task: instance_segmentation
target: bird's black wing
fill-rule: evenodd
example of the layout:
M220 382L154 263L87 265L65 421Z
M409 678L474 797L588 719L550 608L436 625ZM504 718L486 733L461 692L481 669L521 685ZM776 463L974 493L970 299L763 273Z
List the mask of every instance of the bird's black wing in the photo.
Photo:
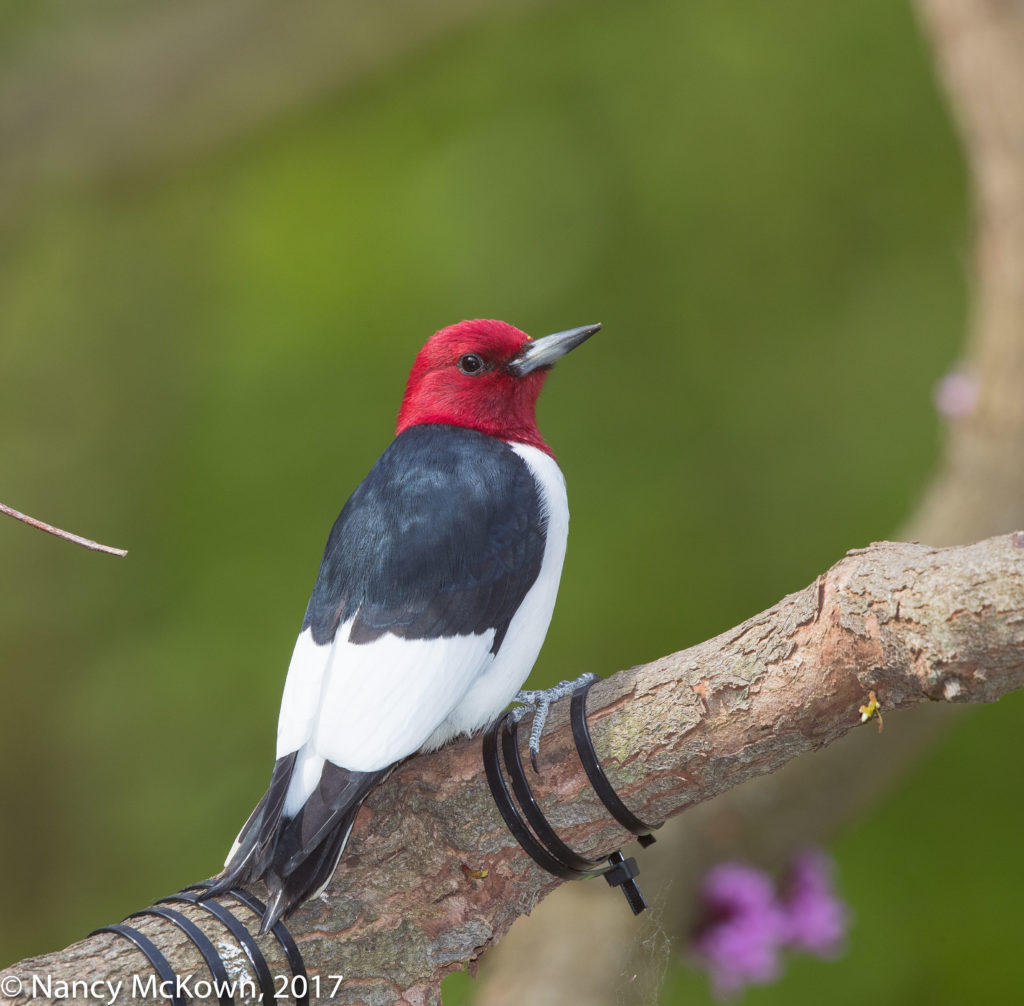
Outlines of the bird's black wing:
M371 642L387 632L410 640L478 634L495 629L492 651L497 653L511 620L540 571L545 545L545 522L539 488L525 461L506 443L472 430L442 425L422 425L409 428L396 438L346 504L332 529L303 624L320 646L332 641L339 625L355 616L349 638L352 643Z

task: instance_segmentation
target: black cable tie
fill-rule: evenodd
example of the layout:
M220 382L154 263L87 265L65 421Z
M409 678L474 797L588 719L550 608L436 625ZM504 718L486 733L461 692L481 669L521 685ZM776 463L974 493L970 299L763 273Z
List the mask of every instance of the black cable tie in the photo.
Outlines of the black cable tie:
M523 849L540 865L549 872L565 880L574 880L603 875L611 887L620 887L634 915L638 914L648 907L634 879L640 873L635 859L626 859L618 850L605 859L584 857L563 843L544 815L529 785L518 748L518 724L510 712L505 712L485 731L483 739L483 756L485 771L493 798L506 824ZM518 807L509 792L502 774L497 736L500 731L502 739L500 751L518 803ZM533 830L520 818L520 808Z
M234 1006L234 997L228 992L231 982L223 962L213 944L202 930L189 918L176 910L160 905L156 905L130 914L127 919L150 916L162 918L169 922L186 935L196 947L203 958L215 983L215 988L219 987L218 1000L221 1006Z
M655 839L649 832L661 827L662 823L652 825L641 820L626 807L612 786L600 765L590 734L586 716L586 697L596 678L585 683L575 690L571 699L570 718L574 739L581 762L593 788L610 814L626 829L638 837L639 844L645 848L654 843Z
M580 855L562 841L547 820L535 798L527 780L518 747L518 723L513 717L504 717L502 721L502 750L507 771L520 807L537 836L547 849L567 867L576 871L582 877L598 875L609 870L604 857L593 859Z
M145 935L133 927L122 924L111 924L92 931L89 936L107 932L119 935L134 944L146 957L161 981L161 986L178 990L178 977L165 957ZM186 998L173 993L167 997L172 1006L188 1006Z
M610 868L605 874L605 879L610 886L620 886L634 915L638 915L648 907L635 880L639 873L639 868L634 857L625 858L621 851L617 851L609 857Z
M272 975L266 961L256 941L244 924L219 902L211 900L201 900L193 890L188 889L158 900L157 904L173 902L181 902L193 904L216 918L226 927L248 957L258 980L261 994L261 1001L266 1004L274 1004L276 991Z
M507 711L485 731L483 739L483 757L486 777L496 804L507 826L520 845L534 861L550 873L564 880L574 880L589 875L564 863L553 855L534 837L520 817L502 776L496 734L510 715Z
M293 995L297 1006L309 1006L309 980L302 956L294 940L282 921L278 920L271 930L287 959L294 978L290 986L294 994L295 986L295 979L301 978L303 990L302 995ZM262 918L266 911L266 906L262 901L247 891L239 888L231 888L227 893L249 908Z

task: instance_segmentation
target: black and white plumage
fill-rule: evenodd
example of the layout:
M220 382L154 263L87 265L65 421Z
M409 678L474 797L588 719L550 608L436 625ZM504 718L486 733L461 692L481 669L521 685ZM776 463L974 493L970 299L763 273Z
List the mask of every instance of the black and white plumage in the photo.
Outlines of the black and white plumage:
M261 931L327 886L364 797L398 761L489 724L513 699L537 658L551 619L566 548L568 509L563 475L533 421L533 406L550 363L596 331L596 325L535 341L503 322L464 322L434 335L417 358L399 419L399 433L346 503L331 531L289 667L279 718L276 761L268 789L242 830L209 894L264 878L271 895Z

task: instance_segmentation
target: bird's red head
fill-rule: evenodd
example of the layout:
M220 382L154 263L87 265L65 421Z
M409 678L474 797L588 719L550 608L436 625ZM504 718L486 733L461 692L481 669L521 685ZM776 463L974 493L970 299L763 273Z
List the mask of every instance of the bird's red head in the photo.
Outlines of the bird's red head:
M440 330L429 339L416 358L398 416L397 434L416 424L435 423L466 427L506 440L533 445L551 454L536 425L535 407L543 383L552 364L599 329L599 324L562 332L536 340L511 325L497 320L468 320Z

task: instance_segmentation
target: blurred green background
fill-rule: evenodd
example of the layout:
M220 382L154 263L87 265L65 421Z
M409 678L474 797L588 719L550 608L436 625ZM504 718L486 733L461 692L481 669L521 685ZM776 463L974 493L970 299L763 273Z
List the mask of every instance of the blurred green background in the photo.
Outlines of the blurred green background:
M189 62L170 84L116 37L158 39L164 5L108 0L88 11L68 1L6 6L0 18L7 110L0 224L0 500L57 524L131 549L125 561L98 556L1 520L0 731L0 964L55 948L214 870L268 779L283 676L328 529L345 498L389 440L408 366L430 332L466 316L501 317L537 335L599 319L606 329L549 380L539 419L567 475L574 520L559 606L533 681L547 684L590 668L606 674L711 636L805 584L849 548L891 535L911 511L942 447L930 389L956 359L964 336L969 229L962 158L910 9L878 0L850 4L669 2L461 5L434 5L445 25L394 46L401 12L363 7L355 36L336 18L338 43L359 54L358 72L328 74L279 107L251 81L236 101L263 114L210 119L200 140L168 140L160 122L142 118L104 134L102 105L151 86L187 87ZM856 915L848 956L836 964L800 960L776 988L752 992L748 1002L957 1002L1014 996L1022 882L1016 856L1023 814L993 770L1015 753L1024 707L1015 697L971 716L877 813L838 843L842 887ZM100 54L116 52L117 81L104 88L45 87L54 38L104 80ZM706 1002L705 980L673 964L663 1002ZM232 67L230 38L212 61ZM449 981L454 1001L472 983Z

